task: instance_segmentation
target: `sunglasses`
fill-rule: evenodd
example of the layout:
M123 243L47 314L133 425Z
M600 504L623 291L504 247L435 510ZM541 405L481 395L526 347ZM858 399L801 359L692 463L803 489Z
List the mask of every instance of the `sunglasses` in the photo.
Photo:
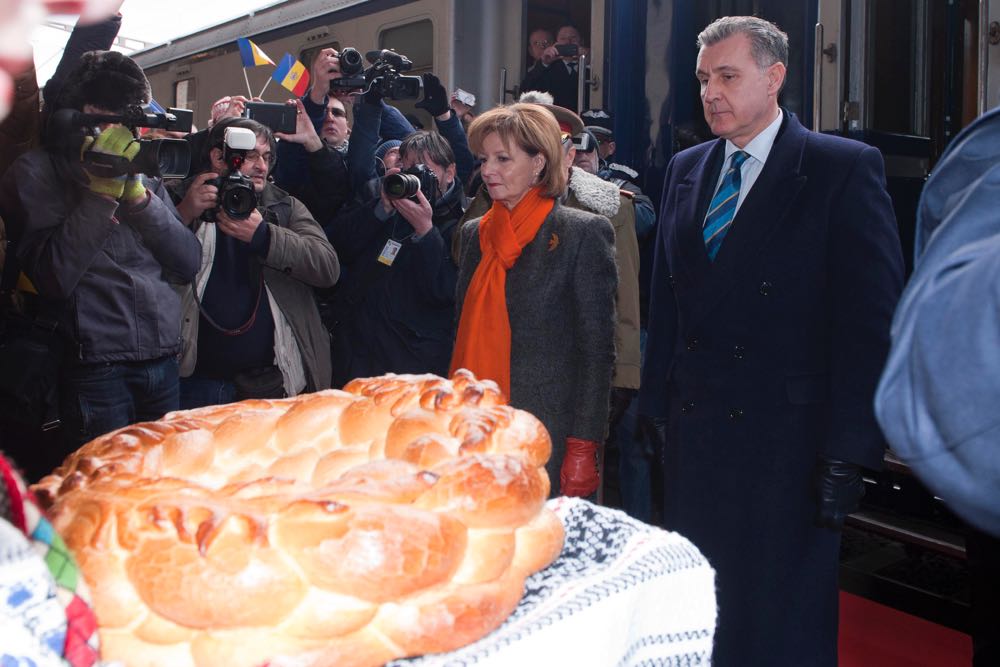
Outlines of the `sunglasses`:
M332 115L336 118L341 118L346 117L346 112L343 108L334 107L332 108L327 108L326 112L331 115Z
M566 144L569 142L571 142L573 137L570 133L566 132L561 132L560 136L561 140L561 143Z

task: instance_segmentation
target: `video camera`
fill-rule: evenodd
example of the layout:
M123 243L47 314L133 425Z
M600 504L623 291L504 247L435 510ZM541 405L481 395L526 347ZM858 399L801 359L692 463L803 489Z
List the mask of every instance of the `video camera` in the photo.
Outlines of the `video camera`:
M217 222L217 212L222 209L232 220L242 220L248 218L257 206L258 202L253 182L241 173L240 169L244 162L247 153L256 149L257 139L253 131L247 128L230 127L225 129L224 136L223 159L230 173L205 182L217 186L219 205L214 209L205 210L201 218L207 222Z
M423 164L417 164L401 172L382 177L382 188L388 198L393 199L414 198L418 191L422 192L433 208L437 195L438 179L433 171Z
M94 128L104 123L119 124L133 130L137 128L156 128L187 133L191 131L193 112L189 110L171 108L164 112L153 111L148 105L128 105L122 114L88 114L72 109L61 109L53 113L48 122L46 133L48 145L69 155L77 155L85 136L97 134ZM138 139L140 150L131 161L119 156L111 156L87 150L82 157L83 162L105 176L114 177L126 174L133 175L139 173L154 177L177 178L186 177L190 168L190 148L187 141L179 139Z
M401 72L412 69L412 62L406 57L388 49L369 51L363 57L372 65L365 70L361 53L356 49L349 47L342 49L339 56L342 78L330 80L330 93L343 93L359 89L366 93L373 92L384 98L394 100L415 99L420 96L423 83L421 77L401 75Z

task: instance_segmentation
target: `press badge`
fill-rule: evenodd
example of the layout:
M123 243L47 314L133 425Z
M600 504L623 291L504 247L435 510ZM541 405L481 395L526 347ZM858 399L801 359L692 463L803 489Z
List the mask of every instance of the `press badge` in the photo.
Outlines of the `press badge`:
M388 266L392 265L402 246L400 243L390 238L388 239L379 256L378 261Z

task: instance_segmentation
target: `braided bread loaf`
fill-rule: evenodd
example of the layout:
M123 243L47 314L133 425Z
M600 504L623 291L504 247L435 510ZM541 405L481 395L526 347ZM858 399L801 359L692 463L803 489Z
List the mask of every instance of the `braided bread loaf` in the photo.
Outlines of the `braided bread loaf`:
M89 442L35 488L91 585L105 657L131 666L376 665L397 657L452 650L478 639L499 626L520 602L525 577L549 564L561 550L564 529L544 504L550 488L544 466L552 446L543 425L530 414L506 406L496 386L460 370L451 381L431 376L393 376L353 381L342 391L331 390L287 400L255 400L170 414L160 421L130 426Z

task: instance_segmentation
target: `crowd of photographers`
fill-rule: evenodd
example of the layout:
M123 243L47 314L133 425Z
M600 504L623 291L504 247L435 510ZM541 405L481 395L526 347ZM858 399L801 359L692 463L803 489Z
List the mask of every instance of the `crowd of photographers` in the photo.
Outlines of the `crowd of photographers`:
M14 161L0 183L0 211L12 240L2 291L20 295L4 320L23 318L22 332L37 356L62 360L56 370L40 365L2 390L37 403L38 393L54 376L57 394L46 397L62 423L59 440L27 452L5 442L33 478L53 468L67 452L108 431L170 412L250 398L274 398L342 386L354 378L391 373L448 373L454 341L459 226L490 205L465 133L475 105L474 95L458 89L450 95L436 75L407 76L408 61L397 53L325 49L316 54L310 68L311 87L302 97L277 106L231 94L214 102L208 128L192 132L190 112L151 106L149 85L139 66L120 53L98 50L77 56L58 94L45 97L42 145ZM617 424L638 388L639 336L638 241L653 229L652 205L608 158L614 150L611 116L593 109L583 119L543 94L534 100L550 108L562 128L569 183L565 204L607 216L615 227L619 280L612 424ZM417 129L392 101L409 98L434 119L434 129Z

